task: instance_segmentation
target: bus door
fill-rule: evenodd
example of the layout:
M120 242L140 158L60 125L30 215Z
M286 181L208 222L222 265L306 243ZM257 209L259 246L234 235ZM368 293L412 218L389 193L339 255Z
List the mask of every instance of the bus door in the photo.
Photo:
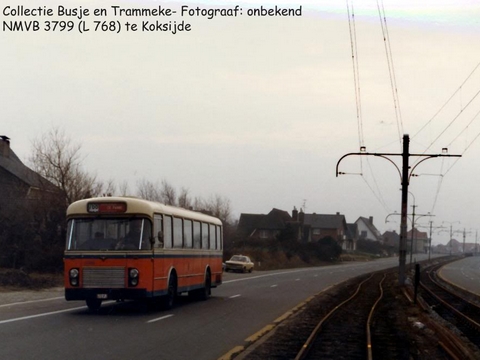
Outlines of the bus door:
M159 214L154 214L154 229L153 234L154 238L153 251L153 269L152 286L154 293L160 291L166 287L165 272L163 257L164 255L164 236L163 217Z

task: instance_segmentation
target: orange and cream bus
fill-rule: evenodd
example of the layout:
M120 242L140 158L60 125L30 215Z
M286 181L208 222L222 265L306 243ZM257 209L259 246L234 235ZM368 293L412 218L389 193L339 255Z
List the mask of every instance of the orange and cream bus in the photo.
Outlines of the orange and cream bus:
M85 300L90 310L99 309L103 300L147 299L160 298L167 308L173 306L176 295L186 292L200 299L208 299L212 287L222 284L222 224L219 219L205 214L136 198L122 197L103 197L77 201L67 208L67 236L64 257L65 276L65 300Z

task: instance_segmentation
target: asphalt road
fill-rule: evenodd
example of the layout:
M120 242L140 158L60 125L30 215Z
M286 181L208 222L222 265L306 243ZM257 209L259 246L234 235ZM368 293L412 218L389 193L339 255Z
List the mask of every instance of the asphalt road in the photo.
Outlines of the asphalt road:
M476 294L480 296L480 256L473 257L467 257L444 266L440 271L440 276L450 282L460 287Z
M236 346L245 345L245 340L306 299L333 285L362 274L398 265L398 258L388 258L370 262L348 263L333 266L275 271L255 271L250 274L225 273L223 285L212 290L212 297L204 302L192 301L182 295L178 305L172 311L166 311L151 309L147 311L137 302L114 303L104 303L98 313L90 313L83 302L66 302L58 291L42 299L0 304L0 359L170 359L203 359L207 360L218 359Z

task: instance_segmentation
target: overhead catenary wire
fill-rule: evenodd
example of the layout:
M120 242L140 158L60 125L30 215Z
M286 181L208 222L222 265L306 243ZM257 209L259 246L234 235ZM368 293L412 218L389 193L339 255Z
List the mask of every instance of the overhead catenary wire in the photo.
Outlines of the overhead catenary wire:
M359 58L358 54L357 37L355 17L355 10L353 5L353 1L346 0L347 13L348 19L350 39L352 64L354 79L355 100L357 119L357 127L359 143L359 147L361 148L365 146L365 139L363 125L363 119L361 98L360 75ZM385 210L388 211L385 200L384 200L371 166L368 160L367 161L368 166L376 191L364 176L362 157L360 157L360 173L363 179L376 198ZM392 83L396 83L394 79ZM396 100L394 104L397 104Z
M383 201L382 200L375 192L371 186L365 178L365 177L362 176L362 178L365 182L377 200L382 206L387 213L390 212Z
M469 107L469 106L477 97L480 93L480 89L470 100L463 108L461 108L459 112L445 128L445 129L441 131L439 135L434 139L426 149L424 153L429 150L438 139L452 126L463 113L465 109Z
M403 122L401 112L395 73L392 50L391 48L389 36L387 23L385 10L383 4L383 0L381 7L378 0L377 1L377 7L379 15L385 49L389 73L391 87L396 119L397 124L397 128L399 139L400 149L402 146L403 126Z
M480 114L480 109L476 114L466 126L462 130L447 146L448 147L449 147L465 132L470 126L478 117Z
M351 49L352 67L353 69L354 81L355 101L356 105L357 127L359 146L359 148L363 147L365 143L364 142L363 121L361 101L360 76L359 66L358 59L358 54L356 32L355 17L353 4L346 0L346 1L349 29ZM363 164L361 156L360 159L360 173L363 173Z
M433 116L411 137L413 138L415 137L427 127L437 116L448 104L454 97L457 93L461 91L461 90L465 84L472 76L480 65L480 61L462 83L447 100Z

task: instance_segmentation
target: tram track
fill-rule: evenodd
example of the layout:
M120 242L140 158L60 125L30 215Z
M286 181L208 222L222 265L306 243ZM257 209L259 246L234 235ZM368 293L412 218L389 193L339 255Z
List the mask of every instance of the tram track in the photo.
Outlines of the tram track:
M437 277L437 271L445 264L437 264L422 271L422 280L420 283L421 290L420 294L423 299L431 310L435 311L438 315L457 329L475 346L480 347L480 306L472 302L465 298L457 292L448 288L439 281Z
M287 321L277 324L271 333L248 350L239 359L335 359L437 359L480 359L477 341L478 335L477 330L465 329L447 316L443 320L435 311L443 306L428 300L429 294L426 283L431 281L438 268L446 264L435 261L433 266L425 262L420 285L415 305L411 283L404 287L399 288L396 269L391 269L360 276L335 286L328 291L319 293L293 314ZM473 304L451 298L444 298L443 302L457 307L457 312L466 314L476 322L472 325L464 325L475 329L480 322L480 309ZM469 341L461 334L472 331L473 340Z
M353 294L330 311L327 315L322 318L301 349L295 358L297 360L311 359L342 358L360 358L371 353L370 321L374 307L383 295L381 286L386 274L378 273L370 276L359 284L354 294ZM345 328L348 328L348 341L345 341ZM369 304L372 306L365 306Z

